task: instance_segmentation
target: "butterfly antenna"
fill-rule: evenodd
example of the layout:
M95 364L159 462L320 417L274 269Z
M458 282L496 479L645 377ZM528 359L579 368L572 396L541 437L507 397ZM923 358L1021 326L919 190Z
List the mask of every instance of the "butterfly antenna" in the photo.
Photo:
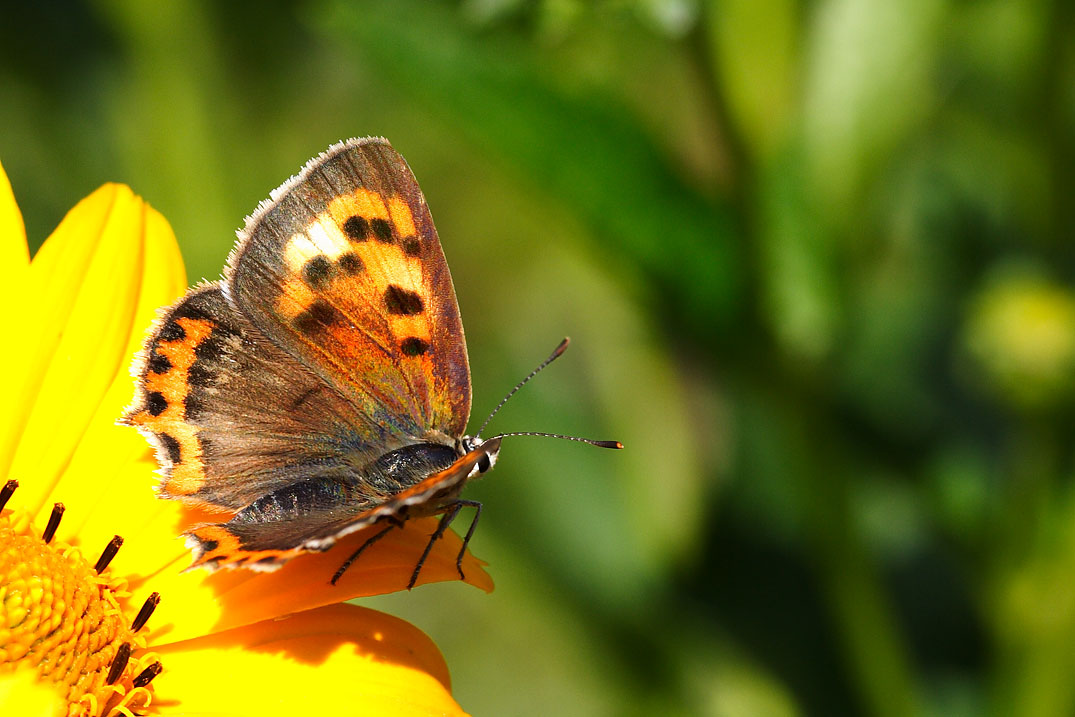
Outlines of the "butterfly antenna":
M512 432L499 434L487 440L512 436L534 436L554 438L580 442L604 448L617 449L621 449L625 446L619 441L603 441L565 435L540 432Z
M508 400L520 389L535 376L546 367L563 354L570 342L569 337L565 337L547 359L546 359L512 389L493 410L481 425L476 435L480 436L487 425Z

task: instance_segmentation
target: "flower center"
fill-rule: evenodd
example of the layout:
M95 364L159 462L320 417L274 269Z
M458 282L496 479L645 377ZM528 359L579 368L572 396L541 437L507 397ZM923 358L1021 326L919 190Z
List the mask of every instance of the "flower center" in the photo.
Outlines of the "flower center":
M147 657L131 660L131 654L145 651L146 639L138 634L159 598L155 592L132 621L126 608L130 595L125 578L111 575L107 565L123 542L118 536L110 542L94 565L86 561L76 547L52 539L64 508L58 503L43 534L38 536L24 515L7 511L0 515L0 672L30 668L37 671L39 681L53 683L68 703L68 715L107 715L124 705L129 709L148 704L150 695L144 686L161 670L158 662L143 670ZM0 491L0 510L18 484L11 480Z

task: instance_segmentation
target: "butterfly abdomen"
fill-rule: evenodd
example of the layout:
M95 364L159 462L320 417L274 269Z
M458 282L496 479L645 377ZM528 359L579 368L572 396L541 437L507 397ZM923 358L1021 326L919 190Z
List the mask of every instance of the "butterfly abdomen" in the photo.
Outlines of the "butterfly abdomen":
M355 514L363 512L374 504L365 492L357 489L354 481L337 478L322 477L293 483L261 497L235 515L230 522L248 524L296 520L316 512L337 511Z

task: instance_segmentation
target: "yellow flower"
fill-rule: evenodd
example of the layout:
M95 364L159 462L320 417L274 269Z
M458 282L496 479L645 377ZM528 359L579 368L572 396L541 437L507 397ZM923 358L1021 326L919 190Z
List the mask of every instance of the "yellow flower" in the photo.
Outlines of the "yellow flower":
M192 516L177 503L154 497L156 464L146 443L133 429L115 424L133 389L126 369L158 307L171 303L187 287L182 261L168 222L123 185L106 185L75 206L30 262L23 223L6 176L0 166L0 265L5 269L0 298L6 308L5 350L0 355L5 397L0 412L0 568L0 714L47 715L332 713L337 714L462 715L451 696L447 668L436 646L416 628L391 616L341 602L351 598L403 589L436 519L414 520L371 547L334 587L328 581L341 561L369 535L361 532L341 542L340 549L296 559L275 573L181 571L191 558L178 536ZM455 579L459 537L450 532L438 543L422 571L420 582ZM490 591L492 581L469 553L464 566L468 582Z
M986 387L1015 407L1027 410L1046 410L1068 405L1075 394L1075 295L1070 288L1024 268L1011 266L989 280L973 302L964 333L964 342Z

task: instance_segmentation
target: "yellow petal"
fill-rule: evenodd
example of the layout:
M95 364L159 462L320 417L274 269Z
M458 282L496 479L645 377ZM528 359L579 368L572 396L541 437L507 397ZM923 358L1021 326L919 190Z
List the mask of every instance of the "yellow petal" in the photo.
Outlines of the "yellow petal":
M131 329L141 289L147 206L125 186L106 185L74 207L34 258L27 281L34 299L15 319L15 334L23 338L25 351L4 353L0 360L0 373L14 379L13 399L0 416L0 474L22 479L29 510L42 509L107 391L128 362Z
M6 330L10 342L20 335L18 318L26 308L27 299L25 288L29 266L29 254L22 216L14 197L11 186L6 174L0 165L0 266L4 267L5 275L4 281L0 283L0 306L4 307L9 326ZM24 388L21 375L7 373L12 367L13 354L23 354L27 342L20 340L17 347L5 343L5 349L0 355L0 370L3 376L4 401L0 413L0 476L3 476L16 438L15 429L21 418L10 413L19 409L19 393Z
M175 541L177 512L172 501L157 501L174 515L168 520L166 512L156 512L132 540L128 540L114 564L116 571L144 575L131 581L136 603L153 591L161 592L162 600L150 624L152 643L158 644L226 630L278 616L366 596L405 590L409 578L438 521L434 518L408 520L404 529L394 530L363 553L335 586L328 582L345 559L370 536L370 529L348 536L328 552L300 556L273 573L257 573L246 569L222 570L209 575L202 569L180 572L190 564L190 554L181 541ZM454 532L448 531L435 545L420 573L418 584L460 579L455 564L462 541ZM478 560L468 552L462 564L467 583L491 592L493 582ZM170 539L171 550L164 554L147 555L143 551L149 546L159 546ZM143 569L150 564L163 565L159 572L147 576Z
M165 670L153 683L155 698L152 706L162 715L211 714L226 715L318 714L410 717L465 714L450 695L447 667L435 645L420 630L397 618L353 605L333 605L278 620L263 622L210 636L153 649L159 654Z
M142 344L159 307L172 303L186 289L186 279L179 250L170 227L159 213L147 207L145 239L145 261L141 269L141 288L136 310L124 341L122 354L126 359L100 403L60 480L45 503L64 502L67 511L57 535L65 541L83 545L88 555L98 551L116 534L125 530L126 516L140 516L143 511L155 508L156 465L147 442L135 429L115 423L134 393L134 382L129 373L129 363Z
M0 266L4 267L5 272L16 270L21 273L29 264L29 254L23 219L17 204L8 177L0 163Z
M67 712L66 700L51 684L40 682L36 668L25 668L0 674L0 704L3 708L3 713L31 717L59 717Z

